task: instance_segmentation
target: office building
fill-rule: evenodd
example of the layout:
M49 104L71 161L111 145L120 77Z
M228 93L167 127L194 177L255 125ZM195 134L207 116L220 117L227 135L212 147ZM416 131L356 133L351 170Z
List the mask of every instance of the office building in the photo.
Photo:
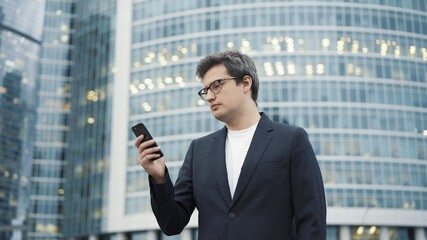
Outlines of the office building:
M71 85L72 81L71 74L72 65L71 56L73 45L71 41L73 30L73 1L67 0L46 0L45 5L42 50L40 56L40 72L38 78L38 101L36 125L33 132L34 138L34 144L33 163L31 177L31 188L30 205L28 209L27 234L27 239L58 239L62 237L64 192L65 178L64 174L66 166L65 155L67 147L68 123L70 108Z
M129 87L129 125L144 121L152 131L166 156L170 173L175 178L191 140L220 128L224 125L214 120L207 106L196 94L202 86L194 74L196 65L200 58L211 53L233 48L248 54L256 61L260 77L259 109L275 120L301 126L307 130L320 164L325 184L328 207L328 239L426 239L427 196L426 166L427 154L427 14L425 1L256 1L244 0L226 1L207 1L133 1L131 69ZM117 224L123 223L124 231L149 230L134 239L165 239L151 222L150 200L146 175L137 162L132 135L129 131L124 208L119 210L124 216ZM195 218L191 220L187 230L179 237L171 239L193 239L197 235ZM123 194L119 187L116 194Z
M43 17L43 5L39 5L39 1L28 1L24 0L10 1L0 1L0 239L20 239L26 236L24 229L29 196L32 153L33 130L35 122L36 98L38 66L38 56L40 49L41 34Z
M394 0L269 1L247 0L202 0L198 1L146 0L96 1L74 0L16 1L1 1L0 27L0 129L0 211L0 239L28 235L28 239L148 239L197 239L197 211L181 235L166 238L160 231L151 210L147 176L138 163L130 127L138 122L146 123L165 155L170 174L175 179L191 140L221 128L223 124L212 117L209 109L196 93L202 86L194 74L196 63L206 55L228 49L237 49L251 56L256 62L260 79L259 108L274 120L306 128L323 174L328 205L328 239L354 240L363 239L404 239L426 240L427 230L427 4L425 0L398 1ZM19 233L25 221L25 197L33 184L28 215L28 233ZM39 17L46 2L45 28L42 42ZM36 66L41 45L43 49L39 78ZM41 81L37 97L35 89L37 78ZM35 162L32 172L28 160Z
M108 214L107 207L109 203L108 194L108 182L116 180L109 178L109 169L110 161L116 161L120 159L111 159L110 151L114 147L110 142L114 130L111 123L113 115L111 106L115 92L112 85L115 69L114 65L115 23L116 1L95 0L97 1L75 1L74 20L73 49L72 58L74 62L72 73L73 79L70 98L71 108L69 120L68 146L66 153L67 169L65 174L66 178L64 209L64 220L61 232L65 237L78 239L83 236L98 236L109 230L105 227Z

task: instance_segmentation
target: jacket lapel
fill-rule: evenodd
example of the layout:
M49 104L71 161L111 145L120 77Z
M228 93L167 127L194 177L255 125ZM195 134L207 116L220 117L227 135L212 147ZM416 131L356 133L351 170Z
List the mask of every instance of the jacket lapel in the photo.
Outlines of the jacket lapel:
M271 125L271 121L263 114L255 132L245 159L243 164L234 195L232 202L234 204L238 199L246 187L250 180L266 148L270 142L272 137L271 133L273 129Z
M225 126L224 128L214 135L211 142L209 150L209 156L215 178L219 188L221 194L223 198L226 202L229 207L232 201L231 196L228 180L227 172L226 168L225 149L225 145L227 130Z

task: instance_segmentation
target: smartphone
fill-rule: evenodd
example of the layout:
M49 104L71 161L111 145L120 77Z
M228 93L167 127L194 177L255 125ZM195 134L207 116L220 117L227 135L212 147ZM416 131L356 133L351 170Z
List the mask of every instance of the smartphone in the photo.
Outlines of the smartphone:
M153 138L144 124L140 123L138 123L138 124L132 127L131 129L134 133L136 137L141 136L139 135L144 135L143 143L144 142L153 139ZM161 150L160 150L156 153L160 154L160 156L159 158L163 157L163 154ZM156 147L158 146L157 143L155 143L150 147ZM154 160L156 160L155 158Z

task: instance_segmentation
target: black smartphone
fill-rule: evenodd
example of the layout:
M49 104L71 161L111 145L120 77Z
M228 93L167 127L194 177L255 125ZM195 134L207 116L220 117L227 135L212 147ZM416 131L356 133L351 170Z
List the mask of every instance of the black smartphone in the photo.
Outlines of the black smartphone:
M139 135L144 135L143 143L144 142L153 139L153 138L144 124L140 123L138 123L138 124L132 127L131 129L134 133L136 137L141 136ZM160 154L160 157L158 158L163 157L163 154L161 150L158 152L156 153ZM158 146L157 143L155 143L150 147L156 147ZM155 158L154 160L156 160Z

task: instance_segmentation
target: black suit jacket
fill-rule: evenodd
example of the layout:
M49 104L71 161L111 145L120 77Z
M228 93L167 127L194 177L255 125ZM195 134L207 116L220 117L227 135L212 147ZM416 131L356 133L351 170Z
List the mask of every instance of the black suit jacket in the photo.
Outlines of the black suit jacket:
M231 196L227 176L225 158L225 146L227 131L226 127L209 135L192 141L174 187L166 171L166 184L155 184L150 180L152 209L163 232L168 235L179 234L187 224L194 209L197 208L199 212L199 240L241 240L326 239L326 207L323 183L318 163L306 132L301 128L271 121L263 114L256 130L241 170L233 199Z

